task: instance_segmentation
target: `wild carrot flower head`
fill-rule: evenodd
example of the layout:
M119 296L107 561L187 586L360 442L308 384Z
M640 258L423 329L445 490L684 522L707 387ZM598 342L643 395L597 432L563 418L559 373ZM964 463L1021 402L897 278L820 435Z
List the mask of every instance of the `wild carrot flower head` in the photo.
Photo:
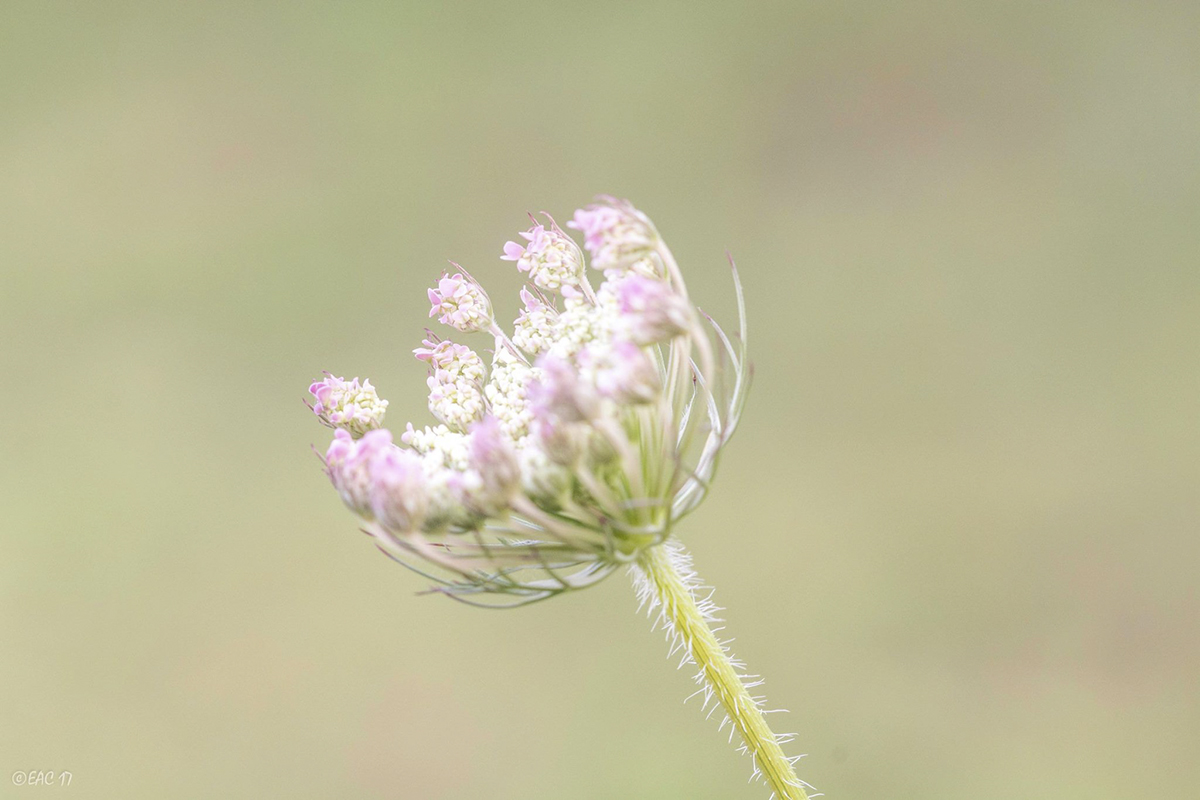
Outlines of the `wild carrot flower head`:
M338 429L325 457L326 471L338 492L384 553L439 583L439 590L464 601L497 605L521 604L592 584L669 537L674 523L694 509L708 492L721 452L736 427L748 386L743 303L735 269L741 335L730 337L690 302L680 269L649 218L626 201L605 197L576 213L568 226L583 232L583 249L550 219L519 234L525 243L507 242L503 256L529 277L511 335L497 326L487 294L465 270L443 275L429 292L430 316L460 332L486 334L490 365L474 349L430 334L413 353L428 366L429 407L437 423L418 427L409 423L397 444L380 426L385 405L370 385L328 377L312 386L317 417ZM584 250L605 278L593 287L585 269Z

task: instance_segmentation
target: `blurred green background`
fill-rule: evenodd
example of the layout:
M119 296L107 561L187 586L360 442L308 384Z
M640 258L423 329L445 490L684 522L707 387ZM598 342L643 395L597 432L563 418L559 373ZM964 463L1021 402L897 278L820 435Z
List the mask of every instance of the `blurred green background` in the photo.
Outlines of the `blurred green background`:
M1200 6L1192 2L587 4L7 3L0 35L0 359L9 405L0 422L0 797L193 798L765 798L714 724L682 699L692 691L618 576L589 591L515 612L483 612L415 593L425 585L375 551L336 499L309 448L328 439L300 402L319 370L370 377L391 401L390 425L426 420L422 366L409 356L425 323L424 288L452 257L485 281L504 314L515 313L517 277L499 249L540 208L564 217L599 191L629 197L659 223L702 303L727 318L732 309L724 249L736 254L747 286L757 385L713 496L682 531L702 574L717 587L739 655L764 676L780 729L799 732L800 774L831 798L1192 797L1200 774ZM71 770L68 789L12 786L15 770Z

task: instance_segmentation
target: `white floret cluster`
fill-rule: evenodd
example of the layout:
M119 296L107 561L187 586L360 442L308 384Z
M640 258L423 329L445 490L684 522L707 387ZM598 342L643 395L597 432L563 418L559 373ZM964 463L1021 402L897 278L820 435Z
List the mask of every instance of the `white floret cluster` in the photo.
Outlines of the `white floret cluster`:
M448 340L438 342L427 338L422 347L414 351L417 358L428 363L430 371L427 381L429 392L429 408L436 418L455 431L464 431L483 417L485 408L483 388L485 372L483 359L468 347L455 344Z

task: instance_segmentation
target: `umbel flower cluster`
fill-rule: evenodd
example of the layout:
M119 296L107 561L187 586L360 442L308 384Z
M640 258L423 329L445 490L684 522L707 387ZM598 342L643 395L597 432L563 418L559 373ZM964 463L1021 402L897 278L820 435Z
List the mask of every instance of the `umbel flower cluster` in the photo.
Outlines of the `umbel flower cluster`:
M696 508L709 490L723 448L736 428L749 385L744 304L736 267L732 270L739 317L739 332L731 337L691 302L677 262L649 219L626 201L604 197L575 213L568 227L582 234L582 247L548 215L502 247L502 256L526 276L519 314L508 331L497 323L492 302L480 284L457 263L429 290L430 316L459 334L473 335L489 348L481 350L430 331L413 354L428 367L428 406L435 422L419 426L409 423L397 438L382 427L387 406L369 382L327 376L310 387L313 413L335 433L323 459L328 478L382 551L435 583L434 589L472 605L511 607L592 585L622 566L628 566L645 606L656 611L682 663L696 664L703 704L725 709L724 721L754 759L754 775L766 782L777 800L805 800L809 795L781 747L792 735L771 732L763 699L749 692L762 681L750 675L716 635L716 607L690 566L690 558L672 535L676 523Z
M387 406L369 382L329 376L311 386L313 412L335 435L324 456L325 470L340 495L384 553L434 581L438 590L468 602L490 605L518 605L591 585L668 538L676 522L696 508L707 493L723 448L736 428L749 383L741 287L733 270L739 313L739 334L731 337L691 302L678 264L649 218L626 201L606 196L576 212L567 226L582 235L582 247L547 214L503 247L502 256L528 278L510 331L498 325L490 296L467 270L454 263L428 292L431 316L457 336L478 335L483 350L429 331L414 355L428 366L430 425L409 424L397 437L382 427Z

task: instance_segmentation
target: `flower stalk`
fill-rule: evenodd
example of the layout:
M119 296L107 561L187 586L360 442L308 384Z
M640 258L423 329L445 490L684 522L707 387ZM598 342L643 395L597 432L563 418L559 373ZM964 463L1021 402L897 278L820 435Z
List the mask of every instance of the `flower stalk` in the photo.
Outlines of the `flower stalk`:
M780 745L791 738L790 734L776 735L766 722L761 698L750 695L749 689L762 681L748 681L741 665L717 638L711 623L717 608L710 598L697 600L699 581L690 567L690 560L680 544L670 541L662 546L646 549L639 556L633 572L642 602L661 611L661 620L674 642L672 653L682 648L686 663L690 661L699 669L696 678L707 705L716 700L724 710L726 717L722 725L731 724L742 739L744 751L753 755L756 776L760 777L772 788L774 800L809 800L803 785L792 767L798 757L786 757Z

